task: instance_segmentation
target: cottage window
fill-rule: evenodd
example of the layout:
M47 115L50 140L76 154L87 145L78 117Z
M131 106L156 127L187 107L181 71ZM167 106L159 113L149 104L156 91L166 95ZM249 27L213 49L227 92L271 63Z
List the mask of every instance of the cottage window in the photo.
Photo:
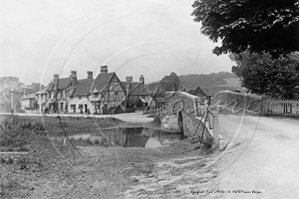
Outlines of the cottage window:
M70 99L73 99L73 96L70 96Z
M98 93L93 93L93 97L98 97Z
M60 97L62 100L63 96L63 91L61 91L60 93Z
M73 112L74 114L76 111L76 106L77 105L74 104L70 105L71 109Z
M82 96L79 96L79 100L83 99L82 98Z

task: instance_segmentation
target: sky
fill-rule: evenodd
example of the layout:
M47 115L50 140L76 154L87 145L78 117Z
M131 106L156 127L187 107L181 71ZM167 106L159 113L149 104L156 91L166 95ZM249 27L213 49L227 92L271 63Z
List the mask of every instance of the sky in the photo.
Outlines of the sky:
M87 78L87 71L93 71L95 78L99 71L101 65L108 65L108 72L116 72L121 81L125 81L125 76L133 76L133 81L138 81L140 75L144 75L146 83L157 81L174 71L177 75L198 74L208 74L213 72L226 71L230 72L233 64L227 55L218 56L212 53L212 49L219 44L211 42L206 36L200 34L200 23L193 22L192 9L193 0L53 0L49 1L43 0L0 0L0 76L14 76L19 77L21 81L28 85L35 81L47 85L53 78L53 74L59 74L59 77L69 77L72 70L76 70L78 79Z

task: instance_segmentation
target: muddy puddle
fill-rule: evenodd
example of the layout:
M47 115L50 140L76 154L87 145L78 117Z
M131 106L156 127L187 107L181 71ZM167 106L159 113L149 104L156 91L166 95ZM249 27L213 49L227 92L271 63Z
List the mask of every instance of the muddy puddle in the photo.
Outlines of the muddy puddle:
M165 132L160 130L156 130L148 128L138 127L140 128L119 128L111 129L99 130L95 132L81 134L71 135L67 137L57 136L50 139L58 141L65 145L68 141L68 139L76 146L113 146L130 147L153 148L159 147L182 139L181 133L175 133Z

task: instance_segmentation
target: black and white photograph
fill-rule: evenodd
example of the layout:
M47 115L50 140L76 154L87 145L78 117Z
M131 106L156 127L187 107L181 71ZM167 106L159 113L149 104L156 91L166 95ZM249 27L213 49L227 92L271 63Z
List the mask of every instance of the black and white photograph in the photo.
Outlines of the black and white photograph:
M189 198L194 199L299 199L299 1L294 0L84 0L0 0L0 199L157 199Z

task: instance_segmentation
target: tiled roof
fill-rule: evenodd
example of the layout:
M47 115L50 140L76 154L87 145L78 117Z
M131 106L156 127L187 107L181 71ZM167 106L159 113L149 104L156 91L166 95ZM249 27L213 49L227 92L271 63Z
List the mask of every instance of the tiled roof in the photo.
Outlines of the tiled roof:
M59 78L58 81L58 89L61 90L65 90L69 87L70 87L72 83L72 79L71 77L67 77L65 78ZM54 81L50 82L47 89L45 90L48 91L53 90L54 88L54 84L53 82ZM81 82L82 81L84 80L77 80L77 84Z
M45 87L45 88L36 92L35 94L42 94L47 93L47 91L48 87Z
M134 96L145 96L151 94L145 89L145 85L143 84L138 83L140 82L122 82L122 86L126 89L129 84L129 93Z
M59 90L63 90L70 86L72 82L71 77L66 77L68 78L60 78L58 81L58 88Z
M24 96L20 99L22 100L29 99L33 99L34 98L35 100L35 94L31 94L29 95Z
M107 84L115 74L114 72L110 73L100 73L96 78L94 81L93 87L94 87L99 91L97 92L102 92L105 87Z
M79 82L74 89L76 90L72 93L72 96L81 96L88 95L90 93L92 84L93 82L93 80L89 79L85 79L83 80L79 80Z

